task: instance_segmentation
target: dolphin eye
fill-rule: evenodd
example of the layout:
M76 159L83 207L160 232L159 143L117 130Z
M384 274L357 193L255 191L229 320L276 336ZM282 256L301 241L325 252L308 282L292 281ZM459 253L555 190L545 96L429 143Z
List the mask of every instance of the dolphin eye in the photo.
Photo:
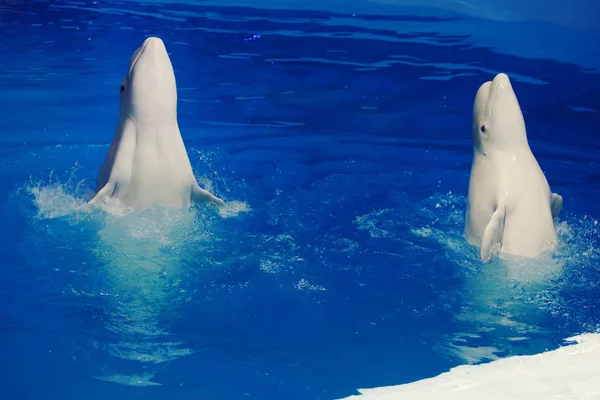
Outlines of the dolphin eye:
M486 132L486 128L485 125L482 125L480 128L481 132L485 133Z
M124 92L125 88L125 86L123 83L120 88L120 92Z

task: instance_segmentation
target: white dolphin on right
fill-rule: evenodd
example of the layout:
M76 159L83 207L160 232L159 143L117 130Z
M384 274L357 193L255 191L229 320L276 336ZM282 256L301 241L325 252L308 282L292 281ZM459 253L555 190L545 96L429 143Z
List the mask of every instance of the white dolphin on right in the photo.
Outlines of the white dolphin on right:
M488 261L492 258L495 248L504 253L528 257L535 257L547 250L553 249L558 241L553 219L559 215L563 201L561 196L551 192L548 182L528 144L526 129L520 106L507 74L500 73L491 81L483 83L476 94L473 111L473 160L470 178L465 226L465 236L470 244L480 247L481 260Z

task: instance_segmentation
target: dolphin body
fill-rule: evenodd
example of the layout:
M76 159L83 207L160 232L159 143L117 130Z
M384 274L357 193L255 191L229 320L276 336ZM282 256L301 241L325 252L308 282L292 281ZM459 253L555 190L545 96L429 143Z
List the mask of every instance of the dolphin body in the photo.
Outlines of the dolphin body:
M107 155L97 175L95 195L88 204L98 204L109 198L113 198L134 209L139 209L162 205L170 207L188 207L194 202L215 204L220 207L225 207L225 202L199 186L194 176L180 132L177 119L177 92L175 76L169 56L162 40L155 37L148 37L132 55L127 73L120 88L120 111L118 125Z
M500 73L491 81L483 83L476 94L473 111L473 160L470 178L465 227L465 235L469 243L480 247L481 260L488 261L492 258L492 250L499 247L500 252L527 257L535 257L555 246L558 241L553 221L559 214L562 208L563 200L561 196L551 192L546 178L529 146L523 115L509 78L506 74Z

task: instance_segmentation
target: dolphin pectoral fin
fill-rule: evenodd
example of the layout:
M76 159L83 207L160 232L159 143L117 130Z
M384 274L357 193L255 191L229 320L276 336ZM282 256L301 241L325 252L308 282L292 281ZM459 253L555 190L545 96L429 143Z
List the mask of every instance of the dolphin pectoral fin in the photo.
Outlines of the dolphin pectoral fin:
M110 181L105 184L88 203L90 205L94 205L99 203L105 199L106 198L112 196L113 193L116 185L111 181Z
M215 196L206 190L200 188L198 184L194 183L192 187L191 200L194 202L210 202L217 205L219 207L224 207L226 206L225 202L221 199Z
M551 197L551 209L552 217L553 219L558 217L562 209L563 204L563 200L562 196L552 192Z
M502 243L505 219L506 212L504 205L502 205L496 209L484 231L481 243L480 253L481 259L485 262L490 261L495 246Z
M119 122L112 144L109 149L109 153L101 168L100 174L97 182L98 186L103 183L105 184L87 204L97 204L101 202L106 198L112 197L118 189L120 191L127 187L130 178L134 153L136 144L136 127L134 121L129 118Z

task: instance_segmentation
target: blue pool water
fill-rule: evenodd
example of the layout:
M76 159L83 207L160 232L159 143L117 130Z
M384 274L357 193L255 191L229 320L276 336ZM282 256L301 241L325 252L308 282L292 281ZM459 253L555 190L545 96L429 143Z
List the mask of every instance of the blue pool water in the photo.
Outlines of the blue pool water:
M1 399L333 399L353 395L357 388L399 384L433 376L459 364L483 362L510 355L533 354L556 348L569 336L600 330L600 117L600 10L597 5L550 1L541 14L508 1L500 16L496 1L478 10L441 1L426 8L383 1L332 2L224 2L45 1L8 0L0 4L0 144L0 261L0 353L2 357ZM503 259L484 266L462 236L471 156L471 107L477 87L500 71L509 74L525 115L531 146L554 191L564 196L564 207L557 228L561 244L552 256L535 260ZM87 207L97 172L112 138L118 117L118 91L132 52L151 34L162 37L171 55L179 89L179 123L198 181L230 203L236 212L222 216L212 209L170 210L159 208L115 216Z

